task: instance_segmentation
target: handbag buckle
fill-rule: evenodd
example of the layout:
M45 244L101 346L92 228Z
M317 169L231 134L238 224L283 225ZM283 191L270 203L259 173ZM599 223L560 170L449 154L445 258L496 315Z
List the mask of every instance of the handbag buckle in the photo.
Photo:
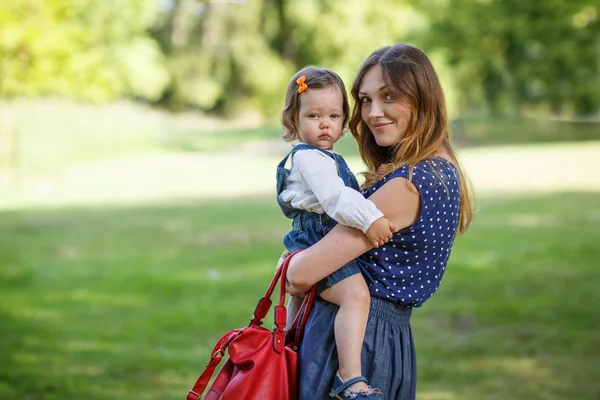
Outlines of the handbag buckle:
M217 357L217 355L222 355L224 352L224 348L222 347L221 346L218 350L213 353L212 357L213 359ZM195 392L191 391L189 392L193 392L191 393L198 395Z
M186 396L186 400L199 400L200 396L200 395L192 390L190 390ZM192 397L189 395L193 395Z

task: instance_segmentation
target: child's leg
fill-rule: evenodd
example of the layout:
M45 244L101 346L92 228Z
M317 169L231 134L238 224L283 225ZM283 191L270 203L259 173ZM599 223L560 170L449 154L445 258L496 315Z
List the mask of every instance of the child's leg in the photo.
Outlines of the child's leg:
M302 304L304 297L298 296L290 296L286 309L287 316L286 321L286 332L290 329L293 322Z
M370 304L370 295L362 274L355 274L337 283L320 294L322 298L340 307L336 316L334 324L335 337L339 362L339 375L343 381L362 375L361 366L361 354L367 322ZM350 387L354 390L368 389L366 383L360 382Z

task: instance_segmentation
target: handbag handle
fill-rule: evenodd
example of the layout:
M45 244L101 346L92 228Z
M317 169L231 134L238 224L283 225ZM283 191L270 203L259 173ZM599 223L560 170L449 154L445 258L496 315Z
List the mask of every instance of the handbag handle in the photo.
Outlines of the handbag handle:
M289 255L278 269L266 295L270 295L277 279L279 279L280 291L279 304L274 307L274 324L273 347L276 352L281 353L289 342L285 328L287 320L287 310L284 304L286 292L287 273L291 259L302 250L297 250ZM294 327L293 323L290 332L294 329L295 335L293 343L294 348L296 351L301 337L296 334L302 330ZM312 300L314 300L314 292L313 297L305 296L302 307L306 310L308 306L312 307ZM313 292L317 289L313 286L310 291ZM298 315L297 313L295 320L297 319Z
M288 331L288 335L292 336L292 338L286 338L286 341L294 346L294 349L297 350L300 343L302 339L304 328L309 316L313 306L316 295L316 285L313 285L309 291L306 295L292 324Z
M262 325L263 319L267 314L271 308L272 304L271 297L277 284L280 283L280 293L278 306L282 308L279 309L279 319L277 313L277 307L276 305L275 324L277 326L284 330L285 325L286 316L281 317L282 311L280 310L285 310L284 304L285 300L285 285L288 267L292 257L303 250L297 250L286 257L281 266L277 269L273 278L264 296L259 301L256 307L252 318L251 319L250 325ZM281 319L283 319L283 325L281 327Z
M286 310L284 306L285 298L285 292L286 276L290 261L294 255L302 250L298 250L288 256L277 270L264 296L259 300L253 316L250 325L262 325L262 320L268 312L272 303L270 298L277 284L280 283L280 290L279 305L275 307L275 331L273 337L273 346L275 350L279 352L283 351L285 334ZM246 328L231 330L219 340L212 351L210 360L206 368L186 396L186 400L198 400L202 395L212 376L216 367L218 366L225 355L225 351L233 340L243 333ZM300 311L293 322L291 331L294 330L294 338L293 345L295 351L300 342L302 330L310 312L316 293L316 287L313 286L303 301Z

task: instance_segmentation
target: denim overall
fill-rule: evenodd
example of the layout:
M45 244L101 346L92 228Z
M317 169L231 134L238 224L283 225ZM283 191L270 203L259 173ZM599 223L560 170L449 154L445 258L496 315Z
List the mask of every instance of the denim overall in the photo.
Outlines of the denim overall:
M285 167L288 158L298 151L313 149L320 151L333 159L337 163L339 177L343 180L345 185L359 191L359 184L345 161L340 155L322 150L306 144L297 144L279 164L277 168L277 201L284 215L293 220L292 229L284 238L283 242L287 250L291 252L301 249L305 249L313 245L326 235L337 223L334 219L324 213L320 214L294 208L281 200L280 196L286 186L286 182L291 171ZM353 260L322 280L316 285L318 294L344 279L360 272L357 262Z

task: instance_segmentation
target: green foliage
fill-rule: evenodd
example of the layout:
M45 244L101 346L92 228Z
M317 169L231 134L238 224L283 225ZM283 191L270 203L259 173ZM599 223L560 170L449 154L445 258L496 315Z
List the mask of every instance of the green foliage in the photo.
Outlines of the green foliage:
M0 4L0 97L57 95L95 101L105 101L123 97L132 97L173 109L199 109L232 117L248 110L255 111L275 120L282 106L286 84L295 71L308 64L330 67L338 72L349 87L359 65L373 49L398 42L409 42L424 48L434 61L448 94L451 114L534 115L596 115L600 102L600 85L597 71L600 65L600 10L593 0L503 1L432 0L380 0L376 2L337 0L249 0L243 1L149 0L10 0Z
M411 2L428 17L429 25L422 33L421 41L430 49L440 49L454 70L458 85L464 92L462 110L489 111L493 113L518 115L528 110L540 113L576 115L597 113L600 102L600 88L598 74L600 66L600 9L597 2L590 0L576 0L570 1L554 0L541 2L514 0L502 1L433 0Z
M296 66L300 67L309 63L331 68L341 75L349 89L355 74L363 60L376 48L395 43L422 24L422 19L410 8L396 1L378 1L375 7L373 3L356 1L349 3L342 1L332 1L311 0L302 2L302 6L296 7L287 6L291 28L290 41L296 49ZM300 4L299 0L291 4Z
M0 4L0 24L2 28L0 39L0 92L2 96L36 96L53 94L95 101L105 101L124 96L141 97L153 100L158 99L168 81L164 57L155 42L146 36L145 30L154 23L156 15L155 4L144 0L89 0L73 2L66 0L35 1L31 0L16 0Z

